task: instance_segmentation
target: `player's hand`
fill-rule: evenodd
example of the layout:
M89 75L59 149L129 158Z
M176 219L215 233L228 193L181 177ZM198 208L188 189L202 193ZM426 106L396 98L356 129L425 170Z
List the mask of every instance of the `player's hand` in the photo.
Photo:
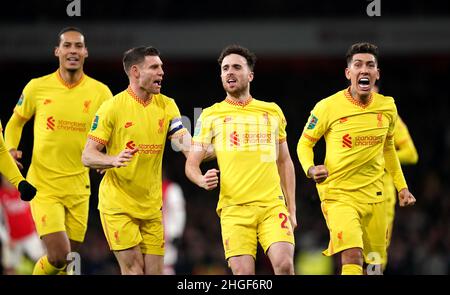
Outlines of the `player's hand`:
M11 155L15 161L19 169L23 169L23 165L17 160L20 160L22 157L22 151L14 149L10 149L10 151L9 151Z
M215 169L210 169L203 175L198 185L203 188L207 190L211 190L215 189L218 185L219 180L218 176L219 170Z
M328 171L324 165L316 165L318 166L313 166L308 169L308 176L312 178L316 183L320 183L324 181L325 181L328 176Z
M36 188L25 180L24 180L19 183L18 187L19 193L20 191L20 196L23 201L31 201L34 197L35 196L37 191Z
M404 189L403 189L398 193L399 201L399 205L402 207L410 206L414 205L416 201L415 197L411 194L407 188Z
M132 159L134 154L140 149L136 148L133 148L135 149L126 149L122 151L115 157L114 158L111 164L114 167L118 168L122 167L126 167L128 164Z
M101 174L101 175L105 174L105 172L109 169L106 168L104 169L96 169L97 173Z

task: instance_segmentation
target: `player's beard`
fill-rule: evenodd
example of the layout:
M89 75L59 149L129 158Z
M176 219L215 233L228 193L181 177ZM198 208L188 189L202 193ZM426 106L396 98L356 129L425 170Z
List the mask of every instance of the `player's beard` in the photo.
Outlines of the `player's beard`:
M225 87L226 92L231 96L237 98L242 97L240 96L248 92L248 86L239 86L232 89L228 88L230 87Z
M83 70L82 69L83 67L81 61L79 64L75 65L65 65L65 69L68 73L72 74L76 74L75 73Z
M361 89L360 88L356 81L356 83L354 87L354 92L356 93L352 93L352 95L354 98L358 97L364 101L365 101L370 97L371 93L373 90L373 86L372 84L368 91L365 91Z
M74 74L81 69L79 68L66 68L67 72L71 73L69 74Z

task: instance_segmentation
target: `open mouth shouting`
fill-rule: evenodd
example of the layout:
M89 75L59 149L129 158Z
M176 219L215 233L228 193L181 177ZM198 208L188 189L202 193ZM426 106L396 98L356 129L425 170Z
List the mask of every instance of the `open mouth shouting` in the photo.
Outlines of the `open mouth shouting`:
M358 83L359 89L363 91L370 91L371 87L370 83L370 79L367 77L361 77L363 78L359 78Z
M162 80L163 79L158 79L153 81L153 85L157 87L157 88L161 88Z

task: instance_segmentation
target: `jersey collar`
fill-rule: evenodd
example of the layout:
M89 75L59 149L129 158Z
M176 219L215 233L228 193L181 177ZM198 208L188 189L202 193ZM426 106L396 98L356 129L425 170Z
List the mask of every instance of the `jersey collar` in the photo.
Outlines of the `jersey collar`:
M152 97L151 97L146 101L143 100L137 96L131 88L132 87L128 86L127 90L126 90L129 95L140 104L144 106L144 107L148 106L151 102L152 101Z
M249 96L245 101L241 102L236 101L228 97L225 98L225 102L226 102L232 105L243 107L247 106L253 99L252 96Z
M373 97L372 92L370 95L367 104L364 104L357 100L353 98L350 91L350 87L349 87L343 91L345 96L351 103L364 109L368 107L372 102L373 101Z
M61 76L60 71L60 69L58 69L55 74L57 78L60 82L62 84L66 87L70 89L71 89L77 86L84 80L85 75L83 72L80 79L76 82L71 84L66 82Z

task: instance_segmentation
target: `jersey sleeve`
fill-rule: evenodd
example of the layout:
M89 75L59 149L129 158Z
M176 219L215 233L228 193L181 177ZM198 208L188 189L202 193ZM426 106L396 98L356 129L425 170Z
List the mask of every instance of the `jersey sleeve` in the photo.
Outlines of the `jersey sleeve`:
M278 135L278 142L280 143L284 143L282 142L286 141L287 136L286 131L287 122L282 110L281 109L278 105L274 103L277 115L278 123L278 131L277 129Z
M384 151L385 165L386 169L391 175L393 179L397 191L407 187L406 181L403 174L398 157L395 150L394 142L394 138L395 125L397 122L397 109L394 102L393 104L392 111L389 115L390 119L389 128L384 147Z
M183 135L187 132L186 128L183 125L180 112L174 100L173 99L169 99L167 106L167 119L169 123L168 131L167 135L169 139L175 138Z
M4 175L8 181L14 185L17 189L19 183L24 179L17 166L6 147L4 143L1 122L0 123L0 173Z
M392 109L389 113L388 111L389 121L390 119L387 136L388 139L392 139L392 143L393 141L394 135L398 118L397 108L395 104L394 99L391 97L385 97L391 99Z
M194 145L207 146L208 146L212 143L213 135L212 121L212 117L207 110L206 108L201 114L197 121L194 132L193 141Z
M93 140L104 145L105 145L109 142L114 126L114 119L113 98L103 103L98 110L93 120L90 131L87 137Z
M297 153L299 160L306 175L308 175L308 169L314 165L314 157L313 148L317 141L321 138L328 128L328 121L326 113L326 105L325 101L320 101L316 105L311 112L302 134L299 140L297 147Z
M34 80L31 80L24 88L20 97L14 109L14 112L21 117L26 120L28 120L35 114L36 108L36 102L34 94L35 93Z
M101 101L103 102L108 100L109 99L113 97L113 95L111 91L108 86L107 86L103 84L102 85L100 97Z
M328 121L326 107L326 101L323 100L316 104L316 105L311 112L307 122L303 130L301 138L309 141L310 145L314 146L317 141L322 137L328 128Z

